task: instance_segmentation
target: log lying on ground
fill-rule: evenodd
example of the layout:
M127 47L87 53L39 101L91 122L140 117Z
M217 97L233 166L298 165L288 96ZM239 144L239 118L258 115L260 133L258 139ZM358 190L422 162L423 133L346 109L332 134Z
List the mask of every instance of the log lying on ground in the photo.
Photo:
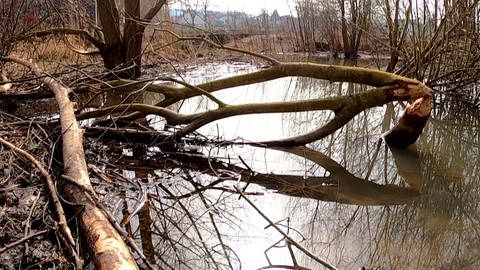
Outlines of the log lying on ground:
M69 201L82 207L79 216L80 223L92 258L95 265L96 269L136 269L138 268L130 253L126 245L118 233L113 227L105 216L85 192L79 186L83 187L93 192L87 169L83 147L83 131L80 127L75 117L73 105L68 96L70 89L61 85L59 82L49 77L45 77L41 80L51 89L54 94L60 110L60 117L63 145L64 174L70 178L75 180L77 184L65 183L65 192ZM23 65L31 69L36 76L44 75L34 64L11 55L7 60Z

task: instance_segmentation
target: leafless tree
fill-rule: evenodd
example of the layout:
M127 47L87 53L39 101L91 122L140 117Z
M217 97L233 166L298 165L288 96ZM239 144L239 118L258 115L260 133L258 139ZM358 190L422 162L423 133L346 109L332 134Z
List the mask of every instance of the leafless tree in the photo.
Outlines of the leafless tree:
M358 52L361 40L364 33L367 32L370 25L372 3L371 0L338 0L338 4L340 9L341 31L343 43L343 47L345 58L349 59L357 57Z
M24 0L17 1L13 0L9 0L7 1L2 1L0 4L0 57L4 57L8 55L12 50L14 45L25 32L39 22L32 20L29 19L29 14L28 10L31 5L32 1Z
M95 14L85 14L84 20L89 26L82 29L65 27L48 29L47 30L34 32L31 35L39 37L54 34L62 34L79 36L95 47L98 51L84 52L86 54L98 54L102 57L105 68L112 71L118 76L124 78L137 78L141 75L142 61L143 39L146 27L148 26L163 7L167 4L167 0L158 0L151 4L148 9L142 8L146 3L140 0L124 1L121 7L119 1L111 0L97 0L96 5L96 12L100 26L94 24L95 21L90 17ZM143 15L141 10L146 10Z

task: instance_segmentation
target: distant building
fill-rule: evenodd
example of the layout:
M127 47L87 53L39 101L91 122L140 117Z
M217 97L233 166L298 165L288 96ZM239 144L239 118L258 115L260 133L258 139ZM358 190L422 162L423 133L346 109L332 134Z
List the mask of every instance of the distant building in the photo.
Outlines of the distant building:
M61 14L57 11L60 10L65 6L65 2L60 0L37 0L26 2L24 9L24 18L26 25L31 26L37 25L41 23L48 23L54 25L59 25L62 23Z

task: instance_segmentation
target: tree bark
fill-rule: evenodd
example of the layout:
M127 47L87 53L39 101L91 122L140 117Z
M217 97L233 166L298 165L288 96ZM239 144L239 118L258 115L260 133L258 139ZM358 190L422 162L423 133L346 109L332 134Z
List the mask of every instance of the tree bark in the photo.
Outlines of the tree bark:
M132 91L141 87L145 90L164 94L165 98L154 106L142 104L132 104L118 105L80 114L78 118L83 119L111 114L117 112L140 111L144 114L156 114L165 118L170 125L188 124L175 134L177 138L181 137L213 121L232 116L245 114L262 113L296 112L311 110L330 110L335 112L335 117L326 124L308 133L280 140L258 142L263 145L272 147L304 145L323 138L337 130L359 113L371 107L380 106L392 101L415 101L407 110L393 130L385 136L386 141L392 145L398 140L398 146L402 147L414 143L421 133L432 108L432 90L421 82L394 74L377 70L363 68L305 63L290 63L286 62L275 65L267 69L212 81L194 86L177 87L153 84L139 84L123 81L111 82L111 85L119 86L127 83L127 87L133 87ZM354 95L328 98L285 102L230 105L219 103L219 108L195 114L180 114L165 108L175 102L192 97L228 88L267 81L288 76L308 77L327 80L332 82L341 81L365 84L379 87ZM123 120L130 120L138 115L134 113L123 118Z
M60 120L62 133L63 149L64 174L70 178L75 180L77 184L65 183L64 190L69 201L74 204L80 205L83 209L78 216L93 261L95 265L96 269L137 269L137 266L131 255L129 250L120 236L110 223L106 217L90 198L90 195L84 190L79 187L80 186L89 191L94 192L90 182L83 147L83 131L80 127L75 117L73 105L68 96L70 89L62 85L50 77L45 77L42 81L51 89L54 94L60 110ZM10 56L7 60L29 67L36 76L43 76L44 74L32 63L16 57Z
M125 62L128 68L127 69L131 78L137 78L141 76L142 56L141 58L142 51L142 43L143 39L144 27L139 24L140 18L140 0L125 0L125 21L124 38L123 42L125 47Z
M121 23L121 18L118 11L117 4L114 0L99 0L97 6L98 12L102 26L102 32L104 36L105 45L100 49L100 53L103 59L105 67L113 72L116 77L134 79L141 77L142 59L142 46L145 28L142 23L146 23L150 22L165 4L166 0L159 0L148 10L143 19L141 17L141 0L124 0L125 16L125 26L124 24L123 34L120 27Z
M429 118L432 107L432 96L430 95L422 98L418 99L414 102L408 106L404 113L395 126L390 130L384 134L384 138L387 143L392 146L403 148L415 143L418 138L421 134L426 123Z

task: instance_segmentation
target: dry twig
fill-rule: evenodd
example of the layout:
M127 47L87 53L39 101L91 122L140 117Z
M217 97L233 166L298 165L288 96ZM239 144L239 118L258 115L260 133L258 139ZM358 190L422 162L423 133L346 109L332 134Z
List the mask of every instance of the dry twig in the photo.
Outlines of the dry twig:
M72 235L67 223L66 217L54 184L53 180L50 175L46 169L37 159L27 152L22 149L17 147L11 143L1 138L0 139L0 143L5 145L9 147L16 153L33 163L45 178L52 200L55 206L59 221L59 224L61 228L61 231L67 241L68 245L75 246L75 242ZM72 253L75 259L76 268L81 269L83 266L83 262L80 258L77 253ZM76 249L71 249L69 250L73 251Z

